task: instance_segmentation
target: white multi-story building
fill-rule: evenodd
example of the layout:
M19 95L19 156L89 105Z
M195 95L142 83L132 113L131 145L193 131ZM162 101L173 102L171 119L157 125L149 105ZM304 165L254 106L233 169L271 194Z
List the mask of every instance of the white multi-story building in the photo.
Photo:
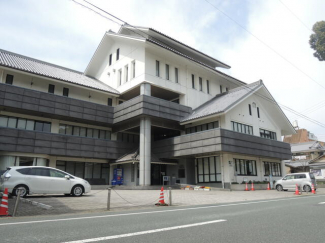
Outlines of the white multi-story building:
M122 26L118 33L109 31L105 34L84 73L80 73L75 71L5 51L0 51L0 155L0 170L9 165L38 164L53 166L90 180L94 184L106 184L112 182L114 169L123 169L123 183L127 185L162 185L163 176L169 176L169 184L181 183L213 185L227 188L231 182L241 182L245 179L259 181L267 179L269 175L280 177L284 172L284 166L280 160L291 158L290 145L281 141L281 136L294 133L294 129L261 80L248 85L218 70L230 66L153 29L138 27Z

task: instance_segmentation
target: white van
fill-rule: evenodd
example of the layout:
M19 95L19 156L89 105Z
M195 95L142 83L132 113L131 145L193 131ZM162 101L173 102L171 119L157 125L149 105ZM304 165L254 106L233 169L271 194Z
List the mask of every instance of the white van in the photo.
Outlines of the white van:
M286 176L279 180L275 182L275 187L278 191L287 190L294 190L296 187L296 185L300 186L304 191L309 192L311 191L312 185L313 184L316 191L317 184L316 186L316 181L315 177L313 173L303 172L301 173L294 173L286 175Z

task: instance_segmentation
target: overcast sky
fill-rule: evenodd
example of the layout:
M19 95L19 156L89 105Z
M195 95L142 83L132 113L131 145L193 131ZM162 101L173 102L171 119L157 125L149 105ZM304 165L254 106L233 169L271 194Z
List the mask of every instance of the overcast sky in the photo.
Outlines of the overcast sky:
M308 42L312 27L315 22L324 20L325 0L319 0L137 0L88 0L132 25L152 27L230 65L231 69L225 72L245 82L250 83L262 79L271 93L278 102L324 124L325 120L325 62L320 62L315 58ZM116 32L120 26L78 5L70 0L0 0L0 34L0 48L80 71L84 71L105 32L111 29ZM297 119L300 127L313 132L321 140L325 141L325 128L285 111L290 121ZM210 5L208 1L216 7Z

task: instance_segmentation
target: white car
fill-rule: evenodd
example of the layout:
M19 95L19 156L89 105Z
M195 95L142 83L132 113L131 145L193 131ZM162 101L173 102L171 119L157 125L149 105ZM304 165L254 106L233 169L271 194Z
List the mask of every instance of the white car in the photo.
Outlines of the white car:
M41 166L22 166L18 167L8 167L5 173L1 176L0 183L0 191L4 191L5 188L8 188L8 192L16 196L16 189L20 189L20 194L23 198L27 195L36 194L57 194L62 193L66 195L81 196L85 193L90 192L91 188L90 184L85 180L81 178L76 177L65 172L54 168Z

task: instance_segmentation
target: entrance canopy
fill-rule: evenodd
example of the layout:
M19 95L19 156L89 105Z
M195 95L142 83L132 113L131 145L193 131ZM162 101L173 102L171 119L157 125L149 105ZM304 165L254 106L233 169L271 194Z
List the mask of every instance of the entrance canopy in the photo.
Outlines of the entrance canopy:
M140 158L140 154L139 149L136 150L124 155L111 164L118 164L135 163L139 163ZM177 160L169 159L159 159L155 154L151 153L151 164L160 164L173 165L177 165L178 163L178 161Z

